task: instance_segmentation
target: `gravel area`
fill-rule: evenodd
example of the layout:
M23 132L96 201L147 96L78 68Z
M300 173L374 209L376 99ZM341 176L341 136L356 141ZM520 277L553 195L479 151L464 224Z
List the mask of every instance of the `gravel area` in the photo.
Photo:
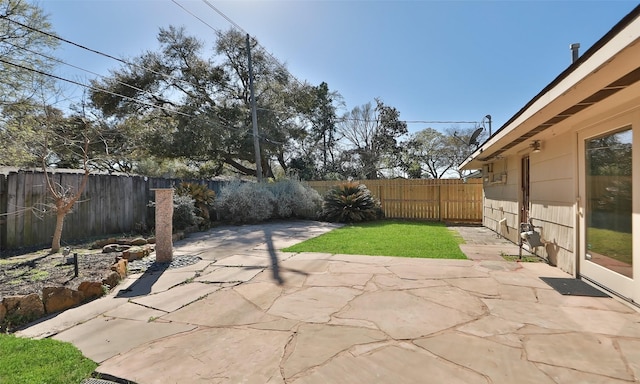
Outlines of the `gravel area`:
M148 271L151 272L184 267L192 265L202 260L200 257L188 255L174 256L170 263L162 262L156 262L155 252L149 256L142 259L136 260L129 262L129 273L136 273Z

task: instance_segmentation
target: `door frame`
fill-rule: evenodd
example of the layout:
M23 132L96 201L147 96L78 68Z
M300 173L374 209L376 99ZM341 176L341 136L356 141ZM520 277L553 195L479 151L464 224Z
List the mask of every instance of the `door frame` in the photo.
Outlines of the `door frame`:
M530 157L528 154L521 157L520 168L521 177L520 180L520 202L519 223L525 223L529 221L530 215L530 200L531 196L530 169Z
M578 276L591 282L629 301L640 303L640 245L639 237L640 221L640 188L633 188L632 195L632 262L633 278L629 278L588 260L587 255L586 230L587 211L586 190L586 156L585 143L588 139L628 128L632 129L632 185L640 185L640 111L612 118L577 132L577 162L578 166L577 173L579 198L578 202L578 237L579 243L576 249L578 253Z

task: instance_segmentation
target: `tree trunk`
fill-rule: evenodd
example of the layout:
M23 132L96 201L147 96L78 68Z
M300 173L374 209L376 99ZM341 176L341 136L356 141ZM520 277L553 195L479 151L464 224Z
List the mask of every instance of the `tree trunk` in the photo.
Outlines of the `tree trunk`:
M53 237L51 249L51 254L56 253L60 251L60 247L61 238L66 212L61 210L57 212L56 219L56 225Z

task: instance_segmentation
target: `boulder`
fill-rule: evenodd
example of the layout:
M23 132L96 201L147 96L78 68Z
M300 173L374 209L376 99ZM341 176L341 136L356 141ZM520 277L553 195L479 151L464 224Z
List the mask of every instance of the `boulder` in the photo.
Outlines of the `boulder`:
M84 293L64 287L45 287L42 291L42 299L46 312L49 313L59 312L78 305L84 300Z
M123 278L127 276L128 262L128 260L124 259L119 259L111 266L111 270L116 272L119 274L120 278Z
M117 243L117 239L115 238L110 238L106 239L98 240L92 244L91 248L93 249L97 249L102 248L107 245L110 244Z
M5 317L7 312L6 308L3 303L0 302L0 324L2 323Z
M149 245L145 245L141 247L133 247L128 250L123 252L123 257L129 261L141 259L149 255L151 251L151 247Z
M102 249L102 253L107 253L122 252L127 250L132 246L128 245L125 245L114 243L110 244L106 244Z
M104 295L104 291L102 282L93 281L95 282L85 281L79 284L78 291L83 293L85 299L87 300L100 297Z
M42 317L45 313L45 309L42 301L40 297L36 292L25 296L13 297L6 297L3 301L7 310L7 314L11 314L30 321ZM10 299L11 307L7 305L7 299Z
M102 280L102 284L107 286L110 288L108 289L113 289L119 282L121 280L121 276L118 272L112 271L106 278Z
M3 299L2 303L5 308L8 312L14 312L18 307L22 298L22 296L8 296Z
M131 240L131 245L136 246L141 246L147 244L147 240L141 237L139 237Z

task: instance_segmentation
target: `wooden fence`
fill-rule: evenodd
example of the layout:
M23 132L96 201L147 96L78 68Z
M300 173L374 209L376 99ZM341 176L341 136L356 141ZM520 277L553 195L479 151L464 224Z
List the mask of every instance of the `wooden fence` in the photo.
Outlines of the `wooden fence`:
M219 194L225 181L183 180L120 175L95 174L90 176L85 190L73 211L66 217L63 232L63 243L109 234L131 233L138 225L149 225L154 213L153 209L148 207L149 202L155 199L153 189L177 186L183 181L204 184ZM381 202L386 217L391 218L467 222L482 222L483 193L481 180L416 180L395 179L391 180L361 180ZM47 191L43 171L4 171L0 168L0 257L7 249L49 245L55 228L55 216L49 207L52 201ZM51 175L54 183L74 189L80 185L82 174L71 170L57 170ZM307 183L322 194L340 182L332 181L313 181Z
M155 200L154 188L166 188L179 185L183 180L119 175L90 175L85 191L65 220L63 234L63 241L73 241L101 235L131 233L137 225L148 225L153 218L154 210L148 207L149 202ZM12 171L0 173L0 257L5 250L32 246L38 246L50 244L55 227L55 215L50 208L52 200L46 188L44 174L40 171ZM51 175L53 182L61 186L75 190L79 186L83 175L71 170L58 170ZM206 185L218 194L225 181L184 180Z
M391 218L464 222L482 222L483 188L482 179L470 179L466 181L458 179L381 179L379 180L362 180L357 182L366 185L373 195L380 200L386 218ZM323 194L333 186L342 183L338 181L311 181L307 184Z

